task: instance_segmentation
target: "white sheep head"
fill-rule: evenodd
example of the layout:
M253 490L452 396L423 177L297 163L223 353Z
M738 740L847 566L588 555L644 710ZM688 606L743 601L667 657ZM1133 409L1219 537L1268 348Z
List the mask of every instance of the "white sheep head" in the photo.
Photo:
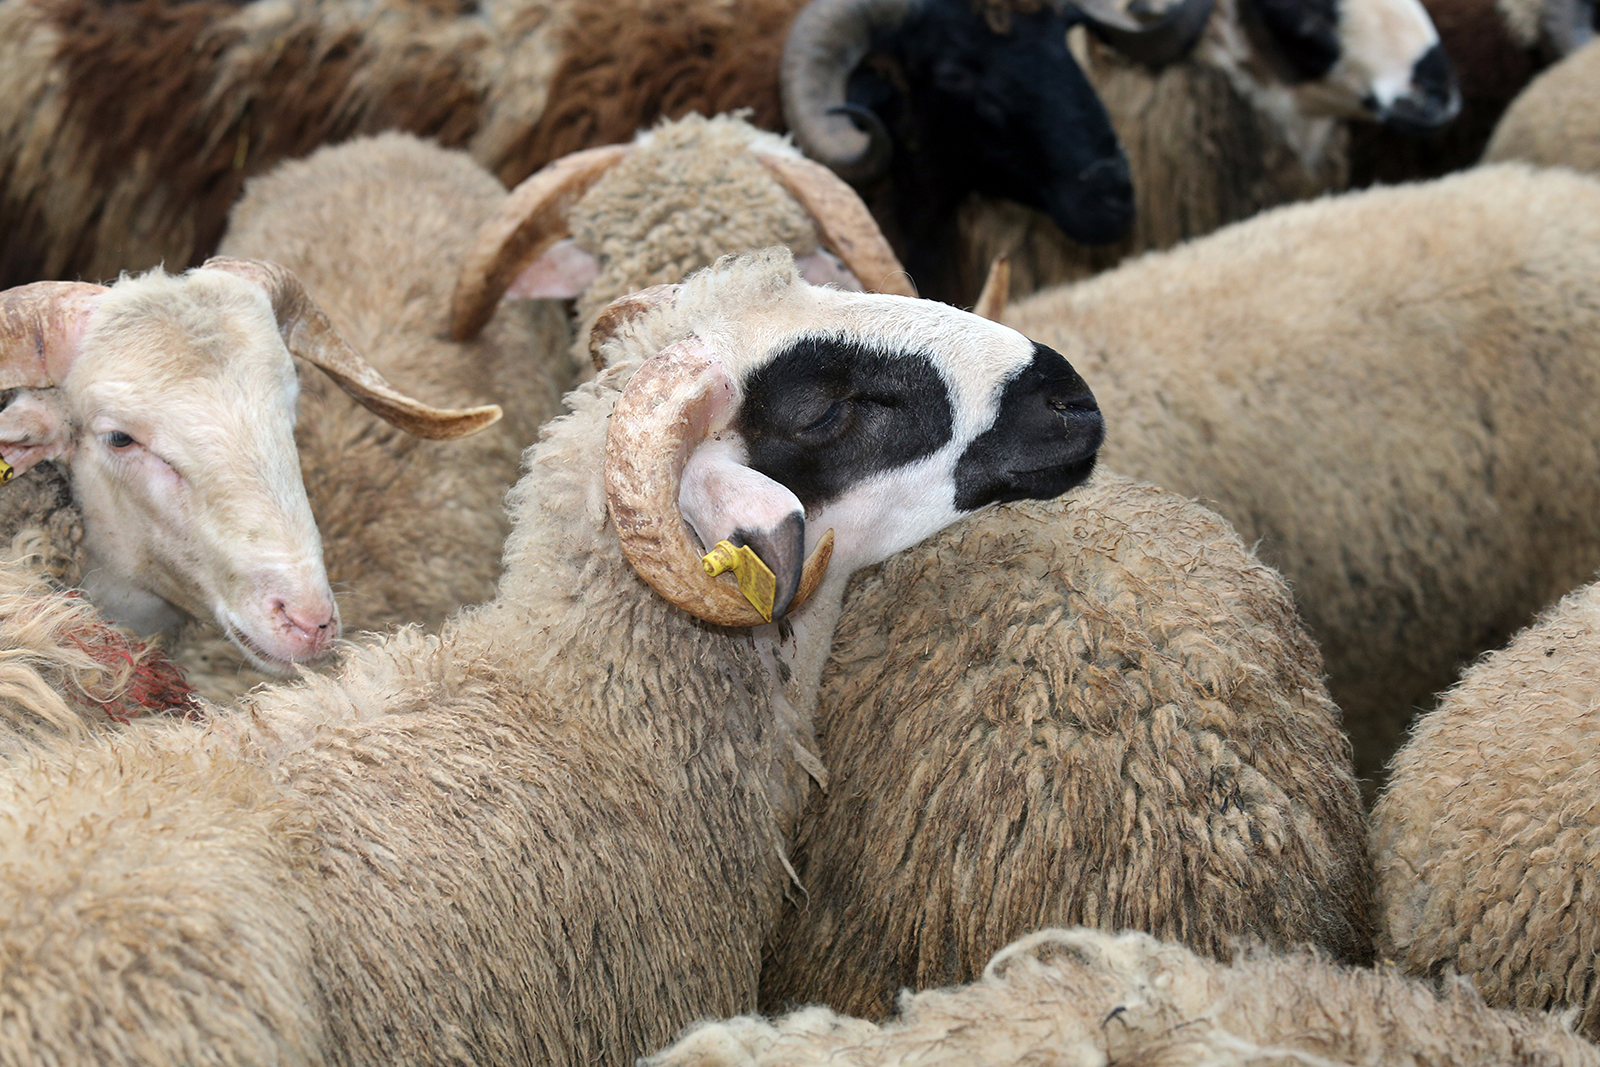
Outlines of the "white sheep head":
M404 430L431 437L454 437L483 428L500 416L495 406L457 411L431 409L398 393L342 341L291 273L273 264L218 258L179 277L158 270L108 286L43 281L0 293L0 387L17 391L0 415L0 452L12 476L48 459L65 465L84 521L86 589L109 618L145 633L174 627L183 615L213 620L258 668L280 674L325 654L339 634L339 613L323 567L321 544L303 484L293 437L298 386L290 351L321 367L356 399Z

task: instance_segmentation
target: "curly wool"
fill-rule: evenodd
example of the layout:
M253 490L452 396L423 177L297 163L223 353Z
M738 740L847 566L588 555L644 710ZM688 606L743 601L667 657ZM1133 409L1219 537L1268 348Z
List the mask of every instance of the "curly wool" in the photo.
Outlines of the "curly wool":
M1312 955L1278 956L1256 949L1227 966L1143 934L1051 929L1024 938L994 956L980 981L964 987L903 995L896 1018L880 1025L810 1007L771 1022L754 1016L698 1024L666 1050L641 1061L641 1067L948 1067L1056 1064L1214 1067L1274 1064L1365 1067L1375 1063L1443 1067L1485 1064L1586 1067L1600 1062L1600 1053L1574 1035L1565 1019L1492 1010L1463 983L1436 994L1430 986L1385 969L1371 971L1336 965Z
M1570 594L1506 646L1471 667L1416 728L1394 760L1389 784L1374 809L1372 838L1378 881L1379 949L1405 971L1420 975L1460 973L1497 1007L1575 1008L1581 1033L1600 1041L1600 912L1591 875L1600 865L1600 812L1594 801L1600 754L1596 710L1600 703L1600 584Z
M972 980L993 951L1024 932L1055 923L1143 929L1226 960L1241 937L1283 946L1308 943L1352 961L1370 954L1370 889L1359 799L1337 713L1320 681L1321 664L1280 578L1251 555L1216 514L1159 489L1103 473L1067 499L1011 505L972 519L856 580L836 637L819 709L819 738L832 783L803 821L796 862L807 891L770 944L762 981L764 1006L822 1002L855 1015L884 1016L896 991Z

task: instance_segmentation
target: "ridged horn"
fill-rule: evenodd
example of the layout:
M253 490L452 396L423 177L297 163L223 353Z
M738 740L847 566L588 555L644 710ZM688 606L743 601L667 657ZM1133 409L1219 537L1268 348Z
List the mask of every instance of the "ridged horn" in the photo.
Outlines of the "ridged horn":
M760 153L758 159L785 189L811 215L821 233L823 244L840 258L862 284L872 291L915 297L917 293L911 280L860 197L831 170L813 160Z
M1052 6L1065 13L1073 8L1080 12L1099 38L1130 58L1157 70L1184 57L1193 49L1211 16L1214 0L1181 0L1163 9L1155 7L1149 0L1130 0L1125 6L1117 0L1053 0Z
M519 184L509 194L494 217L481 228L461 267L452 299L451 337L458 342L475 337L493 316L496 307L521 268L568 235L565 213L592 185L631 150L631 144L602 146L573 153L554 161Z
M605 464L607 506L625 555L640 577L667 601L705 621L722 626L754 626L766 622L728 577L714 579L706 574L701 561L704 554L683 519L678 500L683 471L691 453L736 400L735 386L723 367L701 341L690 339L669 346L647 361L630 377L608 422ZM804 563L799 589L790 605L791 612L816 590L832 553L831 530Z
M589 350L592 361L597 370L604 369L606 364L601 352L604 345L630 322L656 308L674 302L682 284L674 283L651 286L628 294L614 300L601 311L590 331Z
M76 353L77 334L88 309L88 303L107 291L107 287L81 282L40 281L0 292L0 389L25 387L46 388L54 386L69 368Z
M343 339L292 271L272 262L212 256L202 268L225 271L255 283L267 293L285 343L291 353L321 369L359 403L389 423L416 436L429 439L450 439L470 435L491 425L501 417L501 409L495 404L463 409L442 409L428 406L396 390L388 381Z
M1011 275L1011 270L1008 256L1002 253L993 258L984 284L972 312L991 321L1000 322L1009 298Z
M912 10L916 0L812 0L796 17L786 38L780 69L780 92L785 118L801 150L850 181L863 182L879 177L887 166L890 145L879 124L868 122L869 133L859 128L846 103L846 85L851 72L867 54L872 32L900 25Z

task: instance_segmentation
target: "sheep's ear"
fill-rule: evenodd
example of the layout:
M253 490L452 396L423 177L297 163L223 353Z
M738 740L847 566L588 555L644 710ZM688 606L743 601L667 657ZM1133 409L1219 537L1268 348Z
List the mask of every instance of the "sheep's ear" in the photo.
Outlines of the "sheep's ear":
M72 450L71 426L58 391L53 389L40 391L21 389L0 413L0 482L4 482L30 469L41 461L67 458Z
M512 280L505 293L506 298L572 299L581 296L599 275L599 265L597 257L579 248L571 238L566 238L552 245L522 269Z

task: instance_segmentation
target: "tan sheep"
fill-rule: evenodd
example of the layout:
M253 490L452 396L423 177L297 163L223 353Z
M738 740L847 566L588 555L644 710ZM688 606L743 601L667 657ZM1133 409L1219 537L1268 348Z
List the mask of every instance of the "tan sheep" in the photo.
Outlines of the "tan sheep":
M1111 431L1103 457L1109 467L1211 503L1287 580L1327 664L1330 691L1354 743L1358 775L1376 778L1413 712L1450 683L1459 664L1507 635L1600 566L1592 518L1600 509L1600 468L1589 426L1600 421L1600 288L1600 182L1568 172L1498 164L1430 183L1381 188L1279 209L1168 252L1151 255L1079 285L1050 290L1013 307L1003 320L1067 356L1095 383Z
M1600 909L1591 880L1600 856L1600 818L1594 801L1600 749L1594 719L1600 695L1600 586L1590 585L1567 596L1508 644L1467 669L1434 710L1421 718L1392 765L1390 781L1373 811L1373 854L1378 872L1379 949L1406 972L1422 975L1461 974L1494 1006L1576 1010L1578 1030L1591 1040L1600 1039L1600 1001L1596 949L1600 939Z
M1278 576L1255 559L1215 513L1154 487L1103 473L1069 499L1015 504L981 516L887 562L852 586L819 701L819 741L831 783L803 820L795 865L804 886L767 951L762 1002L770 1009L815 1002L867 1017L888 1015L896 991L971 981L991 954L1019 935L1051 924L1143 929L1225 960L1242 937L1281 947L1308 943L1349 961L1369 957L1371 893L1359 796L1337 714L1321 682L1321 663Z
M1084 479L1103 431L1088 390L1060 357L1045 357L1017 333L937 303L804 285L784 250L724 260L609 331L607 371L567 396L570 414L548 423L509 502L516 518L496 599L459 615L432 637L411 628L352 650L338 676L260 690L205 729L138 722L98 744L42 746L0 779L0 1062L249 1062L626 1064L697 1017L753 1009L762 943L782 904L789 840L818 764L812 744L815 692L849 575L1007 492L1054 495ZM767 624L733 584L706 576L692 529L714 542L736 536L782 579ZM1022 464L1021 482L972 446L980 439ZM782 458L806 445L804 469Z
M1600 41L1595 41L1544 71L1515 98L1500 120L1484 152L1484 161L1520 160L1544 166L1568 166L1587 173L1600 174Z
M1028 936L999 952L972 986L904 994L896 1019L877 1024L810 1007L773 1021L749 1017L699 1024L665 1050L641 1061L641 1067L1000 1067L1046 1064L1159 1067L1394 1064L1439 1067L1503 1065L1586 1067L1600 1062L1600 1052L1574 1035L1566 1019L1491 1009L1465 984L1455 984L1440 997L1429 986L1386 969L1373 971L1332 964L1313 955L1278 956L1256 949L1227 966L1140 933L1053 929Z

